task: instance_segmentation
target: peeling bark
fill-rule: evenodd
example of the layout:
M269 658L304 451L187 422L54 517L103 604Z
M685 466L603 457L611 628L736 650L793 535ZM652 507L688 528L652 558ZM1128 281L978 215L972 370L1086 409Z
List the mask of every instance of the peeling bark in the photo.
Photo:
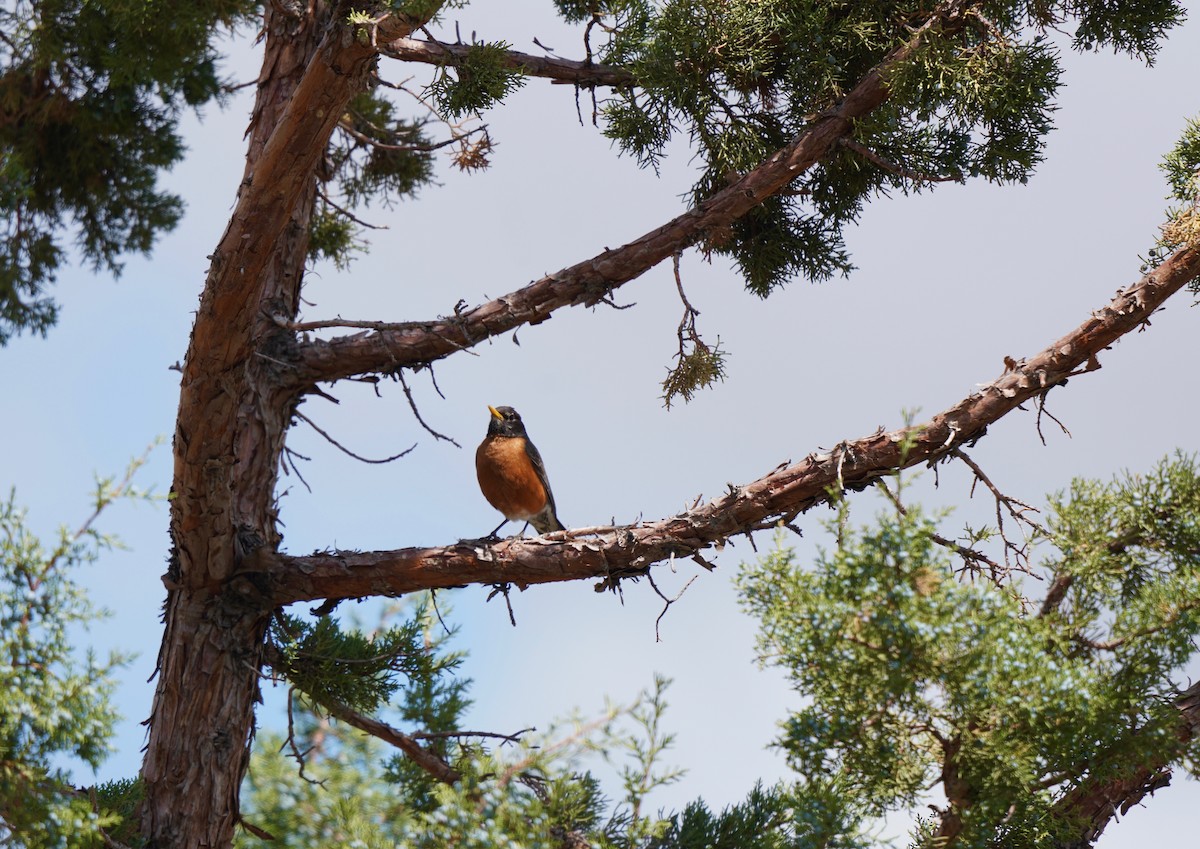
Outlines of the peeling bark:
M165 632L157 667L158 680L142 772L146 793L142 809L142 831L151 847L222 847L230 845L239 810L239 787L248 764L264 633L272 607L257 578L262 554L278 547L274 493L285 434L297 397L279 377L282 351L290 342L268 316L296 312L315 191L315 167L347 102L364 84L375 50L357 41L323 3L316 3L307 15L293 17L266 5L264 63L252 122L245 175L230 223L213 256L182 373L180 403L174 442L175 463L171 507L172 554L166 582ZM391 19L385 32L406 36L410 27Z
M628 526L576 529L527 540L510 540L491 546L473 540L441 548L415 548L376 552L333 552L300 557L281 555L270 566L272 596L280 604L318 599L402 594L420 589L475 584L531 584L638 574L656 562L672 557L686 557L720 544L732 536L767 527L827 500L829 491L858 490L899 469L934 462L984 435L987 427L1023 403L1045 393L1068 378L1099 369L1097 355L1127 333L1138 329L1169 296L1200 276L1200 246L1178 250L1153 271L1123 291L1074 330L1029 359L1011 362L1003 375L924 423L889 432L881 431L776 470L705 505L665 519Z

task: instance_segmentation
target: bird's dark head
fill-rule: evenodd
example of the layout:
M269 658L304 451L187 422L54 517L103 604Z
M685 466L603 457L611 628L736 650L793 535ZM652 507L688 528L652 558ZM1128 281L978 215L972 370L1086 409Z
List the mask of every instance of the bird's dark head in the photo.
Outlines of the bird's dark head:
M491 416L489 422L488 435L516 437L526 437L525 427L519 414L512 407L504 406L496 407L488 406Z

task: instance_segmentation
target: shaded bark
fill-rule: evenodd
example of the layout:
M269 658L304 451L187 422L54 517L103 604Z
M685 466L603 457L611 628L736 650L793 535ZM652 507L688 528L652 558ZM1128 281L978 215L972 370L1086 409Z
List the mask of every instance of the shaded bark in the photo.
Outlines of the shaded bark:
M984 435L987 427L1022 404L1045 393L1065 379L1099 369L1097 354L1142 324L1171 295L1200 276L1200 245L1176 251L1154 270L1093 313L1085 322L1034 356L1012 364L1003 375L924 423L889 432L881 431L777 469L702 506L668 518L626 526L575 529L529 540L509 540L492 546L474 540L440 548L412 548L393 551L319 553L304 557L281 555L270 564L272 598L279 604L320 599L402 594L425 588L438 588L477 583L526 585L592 578L608 579L642 572L652 564L668 558L692 556L735 535L767 527L827 500L830 491L858 490L897 470L936 461Z
M316 165L347 102L364 84L375 51L355 40L326 5L317 2L307 15L294 17L266 5L264 62L251 128L246 170L231 221L213 256L183 369L175 438L171 514L172 553L166 582L165 633L157 664L158 680L142 772L145 788L141 827L151 847L228 846L238 817L239 787L249 759L263 638L271 607L254 576L261 553L278 547L274 494L280 455L296 396L283 387L274 350L285 343L269 314L295 314L314 198ZM392 20L389 32L404 35L409 29Z

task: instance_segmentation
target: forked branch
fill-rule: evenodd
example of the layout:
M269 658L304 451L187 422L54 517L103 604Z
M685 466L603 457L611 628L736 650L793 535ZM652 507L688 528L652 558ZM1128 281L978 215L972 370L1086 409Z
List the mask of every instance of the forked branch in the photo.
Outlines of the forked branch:
M549 319L555 310L577 304L592 306L608 298L616 288L636 278L665 259L699 241L709 232L719 231L792 183L852 132L855 122L872 112L888 98L887 76L911 57L929 35L954 31L964 26L965 12L975 4L965 0L951 0L940 5L906 43L893 50L849 91L839 104L818 115L789 143L731 185L663 225L618 248L609 250L535 281L514 292L449 317L327 340L309 340L299 344L297 367L290 376L298 393L317 383L410 366L426 364L526 324L536 324Z

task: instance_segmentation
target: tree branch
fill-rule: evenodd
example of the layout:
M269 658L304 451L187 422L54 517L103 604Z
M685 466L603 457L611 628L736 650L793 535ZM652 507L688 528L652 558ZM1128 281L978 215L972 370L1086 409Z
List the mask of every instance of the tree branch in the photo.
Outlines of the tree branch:
M1178 754L1178 750L1165 757L1160 756L1135 768L1122 771L1115 777L1087 780L1067 793L1053 808L1053 815L1056 820L1079 823L1078 841L1067 844L1071 846L1090 845L1099 838L1110 821L1125 813L1155 791L1169 784L1171 778L1170 761ZM1174 704L1180 712L1176 733L1179 751L1192 741L1200 727L1200 681L1180 693Z
M926 422L891 432L881 431L776 470L709 503L661 520L637 525L575 529L545 537L507 540L490 546L471 540L440 548L410 548L391 551L318 553L305 557L277 555L268 566L275 604L321 599L404 594L415 590L477 584L513 583L519 586L600 577L608 579L644 574L652 564L673 556L690 556L735 536L768 526L773 519L792 516L828 499L830 487L858 490L899 469L939 460L985 435L987 427L1029 399L1070 377L1096 370L1096 354L1139 326L1172 294L1200 275L1200 246L1183 247L1061 339Z
M907 60L931 33L957 31L963 24L965 11L975 4L966 0L950 0L940 6L906 43L896 48L862 78L837 106L817 115L794 140L725 189L654 230L626 244L546 276L514 292L478 306L435 321L409 322L392 329L325 340L307 340L299 344L297 369L290 375L293 390L301 392L318 382L429 363L526 324L539 324L562 307L580 304L592 306L660 262L703 238L706 233L721 230L796 179L851 133L855 121L870 113L888 98L887 75Z
M557 83L570 84L588 87L597 86L617 87L634 85L636 81L632 72L624 68L580 61L528 54L510 50L506 54L502 64L508 68L518 70L529 76L548 78ZM472 44L450 44L410 38L399 38L380 48L381 54L398 60L456 67L462 63Z
M447 784L455 784L462 778L461 774L447 763L422 746L412 737L383 722L355 711L344 705L322 702L321 706L334 717L398 748L412 761L435 779Z

